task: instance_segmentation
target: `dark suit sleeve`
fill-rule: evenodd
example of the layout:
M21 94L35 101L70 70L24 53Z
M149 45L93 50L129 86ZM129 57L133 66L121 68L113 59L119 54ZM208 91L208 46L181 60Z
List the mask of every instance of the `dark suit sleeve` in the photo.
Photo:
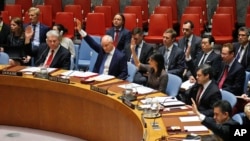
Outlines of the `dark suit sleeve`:
M64 69L69 70L70 68L70 58L71 56L70 52L67 52L63 55L61 65L62 63L62 69Z
M185 58L184 52L183 52L179 50L178 49L178 54L175 59L174 61L176 62L173 63L174 65L175 63L175 67L172 69L171 65L173 64L171 62L169 65L170 65L169 68L168 72L179 76L182 78L182 75L184 71L185 67L185 60L184 56Z
M124 80L128 77L127 63L125 55L123 55L120 60L119 63L119 68L120 72L118 76L117 77Z

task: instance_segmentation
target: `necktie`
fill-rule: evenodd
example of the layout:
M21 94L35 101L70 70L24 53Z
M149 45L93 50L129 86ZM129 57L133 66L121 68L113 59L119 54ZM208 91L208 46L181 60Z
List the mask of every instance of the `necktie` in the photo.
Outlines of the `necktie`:
M46 63L45 64L46 67L49 67L53 59L54 51L55 50L51 50L51 51Z
M199 66L203 64L204 64L205 60L207 54L205 53L204 52L202 60L200 62Z
M196 98L196 102L198 106L199 104L199 102L201 94L203 90L203 85L201 85L198 90L197 93Z
M138 51L139 45L136 45L135 50L135 52L138 58ZM131 64L132 62L134 65L134 61L132 56L131 60Z
M108 56L107 52L106 55L105 53L102 61L102 63L99 70L99 74L103 74L104 72L104 67L106 60Z
M165 69L168 69L169 57L169 49L166 49L164 56L165 65Z
M31 40L32 42L34 40L36 29L36 24L34 24L32 25L33 29L33 34Z
M228 67L230 66L226 65L224 68L222 76L219 82L218 88L219 87L221 89L227 76L228 72Z
M236 61L237 59L240 64L243 57L243 54L242 53L244 48L245 47L241 46L237 54L236 59Z
M185 53L188 47L189 39L186 39L184 51Z
M118 43L119 33L121 31L117 30L115 31L114 44L115 48L116 47Z

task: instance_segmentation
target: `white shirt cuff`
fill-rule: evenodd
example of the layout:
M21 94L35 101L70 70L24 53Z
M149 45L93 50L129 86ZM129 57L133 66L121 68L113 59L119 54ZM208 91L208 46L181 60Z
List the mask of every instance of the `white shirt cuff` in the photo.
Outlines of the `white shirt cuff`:
M202 122L204 120L206 116L202 114L199 114L199 118Z
M87 33L83 30L82 29L79 33L83 38L87 36Z
M186 61L190 61L192 59L190 54L188 57L185 57Z

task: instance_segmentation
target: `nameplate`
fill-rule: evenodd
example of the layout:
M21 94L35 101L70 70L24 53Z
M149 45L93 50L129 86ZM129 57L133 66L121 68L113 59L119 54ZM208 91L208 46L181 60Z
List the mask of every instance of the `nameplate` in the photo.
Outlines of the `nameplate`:
M24 74L21 72L12 71L0 70L0 74L2 75L15 76L21 76Z
M107 93L108 95L108 90L103 88L97 87L99 86L90 85L90 89L92 90L106 95Z
M58 77L54 76L48 76L48 80L62 83L69 84L70 82L70 80L68 79Z
M123 98L122 101L123 103L132 109L135 109L135 105L130 102L130 100L128 100L125 98Z

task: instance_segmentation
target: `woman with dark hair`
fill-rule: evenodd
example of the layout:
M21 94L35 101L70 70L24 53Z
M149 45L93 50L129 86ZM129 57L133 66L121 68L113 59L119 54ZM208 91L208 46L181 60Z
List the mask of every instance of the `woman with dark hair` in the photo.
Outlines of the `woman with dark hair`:
M146 84L147 86L160 91L161 92L165 93L166 87L167 87L168 77L166 70L165 71L164 59L163 55L158 53L152 54L149 58L148 64L144 64L140 63L135 50L135 41L132 37L131 44L131 51L133 59L133 61L136 67L140 70L142 70L147 72L147 82Z
M24 65L29 62L31 58L29 54L30 54L30 47L29 49L26 45L25 47L25 34L23 26L23 22L22 22L21 18L17 17L14 17L11 21L10 26L11 32L8 36L7 42L7 46L3 49L9 53L14 50L9 49L11 48L15 48L19 51L17 51L19 56L15 56L15 58L11 58L11 55L10 58L10 62L9 60L10 65ZM23 48L21 49L17 49L18 48ZM9 50L10 52L7 51Z

